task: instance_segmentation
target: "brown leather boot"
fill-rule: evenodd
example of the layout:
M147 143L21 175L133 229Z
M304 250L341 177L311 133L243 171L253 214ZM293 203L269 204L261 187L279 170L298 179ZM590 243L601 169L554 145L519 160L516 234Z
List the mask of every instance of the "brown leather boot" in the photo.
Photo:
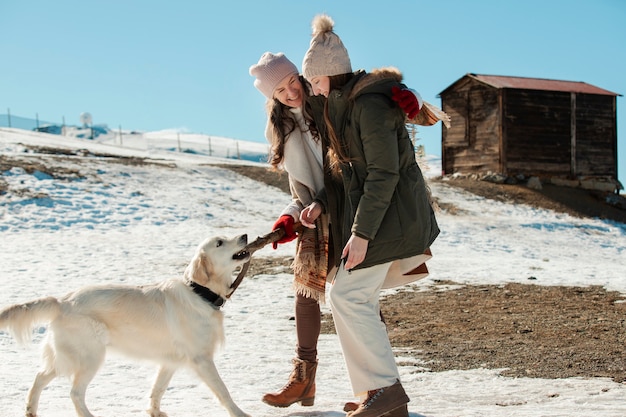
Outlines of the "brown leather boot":
M294 369L290 375L288 383L277 393L268 393L263 396L263 402L276 407L287 407L294 403L299 402L303 406L314 406L314 401L316 388L315 381L317 362L309 362L295 358L293 359Z
M383 414L383 417L408 417L408 408L406 404L405 405L397 408L387 413ZM343 411L348 412L355 411L359 407L360 403L354 402L346 402L344 406Z
M408 416L408 410L405 405L409 402L409 398L406 394L400 382L400 380L390 386L369 391L366 399L360 404L356 410L350 411L345 415L348 417L379 417L384 416L390 413L394 416Z

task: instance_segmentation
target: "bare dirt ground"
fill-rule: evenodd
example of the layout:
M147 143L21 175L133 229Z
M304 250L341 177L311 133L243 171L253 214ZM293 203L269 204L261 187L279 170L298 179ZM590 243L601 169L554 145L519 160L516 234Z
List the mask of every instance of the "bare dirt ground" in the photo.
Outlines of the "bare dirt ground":
M503 369L502 374L508 376L551 378L582 377L608 377L617 382L626 382L626 303L620 294L607 291L600 287L546 287L530 284L458 286L451 282L438 282L431 290L423 292L402 292L389 296L380 302L393 346L422 361L421 368L434 372L446 370L463 370L479 368ZM599 217L626 223L626 210L606 203L605 195L583 190L546 186L538 192L521 185L503 185L468 179L448 180L450 185L496 200L527 204L583 217L588 216ZM54 166L50 160L26 158L11 158L0 155L0 196L9 191L1 173L13 167L21 167L30 173L35 169L59 178L86 174L67 171ZM287 191L287 177L260 167L224 165L224 167ZM247 275L270 271L289 272L290 258L280 259L254 258ZM109 158L112 163L144 164L140 159ZM334 332L332 318L326 315L323 319L323 332ZM456 208L439 204L451 214Z

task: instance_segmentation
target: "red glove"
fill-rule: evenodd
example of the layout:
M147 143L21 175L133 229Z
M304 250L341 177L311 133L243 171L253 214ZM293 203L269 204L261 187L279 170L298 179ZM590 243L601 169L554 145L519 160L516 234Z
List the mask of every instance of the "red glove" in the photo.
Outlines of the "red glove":
M278 229L283 228L286 234L280 239L278 241L272 242L273 249L277 249L278 243L286 243L291 241L297 238L297 234L293 231L294 222L294 218L290 215L282 215L276 222L273 227L273 231Z
M409 119L415 118L419 112L421 108L422 101L420 96L416 93L409 89L401 89L395 85L391 90L392 92L392 99L398 103L400 107L407 115Z

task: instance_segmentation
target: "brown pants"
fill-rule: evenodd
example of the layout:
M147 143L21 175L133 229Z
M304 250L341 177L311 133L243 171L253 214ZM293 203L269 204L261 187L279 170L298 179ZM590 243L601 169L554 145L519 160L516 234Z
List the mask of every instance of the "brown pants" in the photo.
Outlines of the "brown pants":
M320 306L318 301L300 294L296 294L295 307L296 335L297 339L296 354L299 359L310 362L317 362L317 345L321 327L321 315Z

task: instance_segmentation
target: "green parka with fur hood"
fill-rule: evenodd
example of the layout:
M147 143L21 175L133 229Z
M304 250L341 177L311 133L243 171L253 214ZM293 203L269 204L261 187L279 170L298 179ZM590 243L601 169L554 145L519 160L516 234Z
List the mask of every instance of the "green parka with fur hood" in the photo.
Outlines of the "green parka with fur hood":
M360 71L340 90L332 90L328 97L328 117L337 136L346 148L351 161L341 165L341 175L345 193L327 191L322 202L330 212L335 254L340 254L352 233L369 241L366 259L354 269L364 268L395 260L407 258L422 254L429 248L440 232L431 204L430 194L420 169L416 162L414 150L405 123L405 114L391 98L391 90L393 86L403 87L401 73L391 67L367 73ZM328 179L327 187L336 187L337 183ZM333 201L333 196L342 196L344 202ZM335 265L340 265L339 256L335 256Z

